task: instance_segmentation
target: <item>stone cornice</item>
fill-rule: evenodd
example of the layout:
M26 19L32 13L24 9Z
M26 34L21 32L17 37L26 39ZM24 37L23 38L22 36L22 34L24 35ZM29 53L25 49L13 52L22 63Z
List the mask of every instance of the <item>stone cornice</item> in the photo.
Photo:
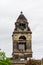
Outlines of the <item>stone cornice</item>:
M20 31L16 31L12 33L14 34L18 33L17 34L19 33L24 34L24 33L26 34L30 33L31 34L33 33L31 31L23 32L25 31L21 32L22 31L18 32Z

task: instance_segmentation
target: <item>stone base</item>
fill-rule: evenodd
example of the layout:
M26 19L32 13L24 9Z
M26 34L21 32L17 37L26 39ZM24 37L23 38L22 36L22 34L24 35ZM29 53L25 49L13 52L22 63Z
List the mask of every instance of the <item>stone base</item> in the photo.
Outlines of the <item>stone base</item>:
M19 61L12 61L12 63L10 64L15 65L25 65L27 63L25 59L25 61L23 60Z

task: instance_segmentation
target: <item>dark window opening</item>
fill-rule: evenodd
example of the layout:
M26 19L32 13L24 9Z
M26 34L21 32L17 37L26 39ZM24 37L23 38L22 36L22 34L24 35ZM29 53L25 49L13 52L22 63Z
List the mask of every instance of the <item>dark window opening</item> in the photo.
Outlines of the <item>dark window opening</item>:
M26 28L26 24L21 23L23 24L19 24L19 28L23 30Z
M26 40L26 37L24 36L20 36L19 39L22 40Z
M25 28L26 25L22 23L23 24L19 24L20 26L24 26Z

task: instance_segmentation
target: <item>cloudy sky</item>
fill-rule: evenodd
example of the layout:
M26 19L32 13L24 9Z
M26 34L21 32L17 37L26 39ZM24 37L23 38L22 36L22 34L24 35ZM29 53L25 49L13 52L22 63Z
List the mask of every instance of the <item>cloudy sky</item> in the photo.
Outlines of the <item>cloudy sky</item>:
M14 22L15 24L16 20L20 14L21 11L23 11L23 13L27 19L29 23L29 25L32 31L32 46L33 54L33 58L37 58L35 59L39 58L37 59L41 58L39 59L43 58L43 0L0 0L0 48L4 51L5 51L7 56L10 57L12 56L12 33L15 27Z

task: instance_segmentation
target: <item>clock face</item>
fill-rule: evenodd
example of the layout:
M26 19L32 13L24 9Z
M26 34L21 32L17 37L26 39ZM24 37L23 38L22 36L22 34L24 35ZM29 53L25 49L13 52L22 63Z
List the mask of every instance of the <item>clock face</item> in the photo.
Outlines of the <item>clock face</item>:
M18 28L19 27L22 31L23 30L26 28L26 24L19 24Z

